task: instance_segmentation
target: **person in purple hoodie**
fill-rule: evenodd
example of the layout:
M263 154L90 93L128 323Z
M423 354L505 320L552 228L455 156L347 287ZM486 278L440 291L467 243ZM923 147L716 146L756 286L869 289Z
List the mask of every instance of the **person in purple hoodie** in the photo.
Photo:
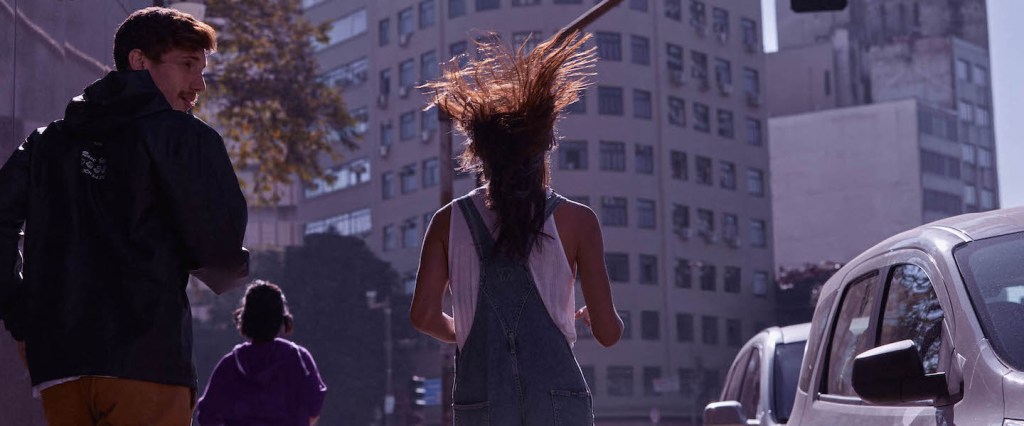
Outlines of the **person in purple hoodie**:
M197 421L200 426L264 425L299 426L316 425L327 392L311 354L303 347L277 336L291 334L292 318L282 291L277 285L259 279L248 286L240 308L235 311L235 322L240 332L248 341L238 345L219 361L197 406Z

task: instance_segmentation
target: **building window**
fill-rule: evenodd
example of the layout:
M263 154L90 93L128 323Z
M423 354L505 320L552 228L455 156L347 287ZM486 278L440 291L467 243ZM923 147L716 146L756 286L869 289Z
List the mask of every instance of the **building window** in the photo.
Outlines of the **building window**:
M724 269L724 291L727 293L740 293L741 289L741 268L737 267L727 266Z
M342 129L339 133L340 138L355 139L364 135L368 129L368 123L369 115L367 107L362 107L350 110L350 115L352 118L352 124Z
M624 283L629 281L629 277L630 275L628 254L622 253L606 253L605 258L606 266L610 282L620 282Z
M765 196L764 174L762 170L754 168L748 168L747 173L747 189L749 194L753 196L761 197Z
M602 197L601 214L601 221L603 226L607 226L622 227L627 226L627 199L624 197Z
M625 149L625 143L619 142L602 141L599 143L600 165L601 171L625 171L625 164L626 160Z
M330 175L334 177L333 182L318 178L313 183L313 187L304 190L305 198L313 198L324 194L338 191L370 182L371 170L371 162L367 159L363 158L352 161L330 169L326 172Z
M634 107L634 118L651 119L652 117L652 107L651 94L649 91L634 89L633 93Z
M690 229L690 220L689 207L681 204L673 204L672 218L673 226L673 231L678 234L684 233Z
M693 398L694 391L699 388L698 387L693 369L689 368L681 368L678 370L680 387L679 391L681 396L685 399Z
M758 37L757 30L757 23L753 20L745 18L740 20L743 34L743 44L749 52L753 52L757 50Z
M722 218L722 222L723 236L730 244L734 244L738 242L739 233L738 226L738 218L735 214L727 213L723 213Z
M419 28L424 29L433 26L436 22L436 9L434 0L424 0L419 3Z
M384 69L379 72L379 95L386 97L390 93L390 89L391 71L388 67Z
M729 15L727 10L715 7L712 14L712 29L718 39L724 43L727 39L729 35Z
M661 379L661 367L649 366L643 368L644 392L644 396L657 396L661 395L661 392L655 389L655 381Z
M736 169L734 163L726 161L720 161L720 184L721 188L729 190L736 190Z
M619 33L607 32L596 32L596 41L598 57L603 60L616 61L621 61L622 54L621 53L622 47L621 36Z
M629 5L630 9L643 12L648 12L648 0L630 0Z
M578 140L576 141L563 141L558 144L558 162L560 170L587 170L588 166L588 158L587 141Z
M394 172L389 171L382 174L382 199L387 200L393 198L395 195L395 176Z
M718 333L719 335L718 326L718 318L711 316L702 316L701 320L702 330L702 343L709 345L717 345L719 340Z
M678 342L693 342L694 334L694 326L692 314L678 313L676 315L676 332Z
M758 219L750 219L750 233L751 245L754 247L766 247L767 243L767 233L765 221Z
M649 175L654 173L654 163L653 146L647 145L637 144L635 148L635 162L636 172L639 174L647 174Z
M682 11L681 0L664 0L665 10L665 14L666 18L681 22L682 15Z
M589 389L591 389L592 393L596 393L597 389L596 374L594 366L584 365L580 367L586 383L588 384ZM585 326L584 328L590 329Z
M975 65L973 69L972 75L974 83L980 86L986 86L988 83L988 72L987 68L980 65Z
M323 220L307 223L305 227L305 235L331 232L340 235L350 236L355 235L364 235L370 232L372 228L372 222L371 211L368 207L334 216Z
M742 346L742 330L741 321L738 319L726 319L726 345L733 347L738 347Z
M402 248L409 248L418 246L420 237L420 233L418 231L418 222L415 216L404 221L401 228Z
M334 69L326 73L322 77L323 81L333 86L345 89L361 85L368 80L368 73L369 63L368 58L363 57Z
M718 124L717 132L718 136L730 139L734 139L734 126L733 113L727 110L719 109L717 111L717 126Z
M436 131L439 127L438 116L438 108L431 108L425 111L421 111L420 115L421 121L421 131L430 132Z
M327 47L341 43L363 34L367 32L368 22L367 11L362 9L332 22L327 34L328 41L324 44L314 43L314 50L321 50Z
M590 206L590 197L588 196L573 196L567 195L566 198L570 200L586 206Z
M399 87L408 90L415 84L415 62L412 58L404 61L399 64Z
M636 35L631 35L631 61L633 64L644 65L650 65L650 53L649 40L648 38Z
M715 82L718 83L718 90L724 95L732 95L732 64L727 60L719 58L715 58Z
M759 296L763 296L767 295L768 287L768 273L764 271L755 271L753 275L753 281L752 290L753 294Z
M609 366L607 370L608 395L612 397L632 397L634 393L633 378L633 366Z
M409 7L400 11L398 14L398 31L400 36L407 36L413 33L415 28L413 8Z
M415 138L416 134L416 111L410 111L402 114L400 117L400 139L404 141Z
M685 127L686 123L685 116L685 100L670 96L668 98L668 121L670 125L681 127Z
M449 19L455 18L466 15L466 0L448 0L448 15Z
M440 71L439 62L437 58L437 54L432 50L422 54L420 60L420 70L421 80L426 81L437 79L440 75Z
M632 335L632 330L631 311L619 310L617 311L619 316L623 323L623 329L621 339L627 340L631 339Z
M378 38L379 46L387 46L390 42L390 18L386 18L379 21L378 26Z
M641 311L641 340L660 340L660 321L658 311Z
M666 65L669 72L676 72L680 73L679 80L676 84L681 84L681 74L684 68L683 59L683 48L678 45L670 43L666 43Z
M746 121L747 136L746 140L748 144L758 146L763 145L762 129L760 120L748 117Z
M691 73L693 78L698 81L701 89L705 89L709 87L708 72L708 63L707 56L703 53L693 50L691 50L691 62L692 60Z
M689 260L678 258L675 263L674 272L674 283L677 288L681 288L688 289L692 288L692 271Z
M403 167L399 174L400 179L401 193L406 194L414 191L417 189L416 168L416 164L410 164Z
M638 256L639 275L638 280L639 284L658 285L658 274L657 257L653 255L647 255L642 254Z
M397 238L397 234L395 226L396 225L390 224L384 226L382 230L382 245L384 251L389 251L397 248L398 243Z
M467 49L467 41L460 41L453 43L449 46L450 55L452 58L456 58L458 65L460 69L464 68L468 64L469 58L466 53Z
M540 0L512 0L512 6L514 7L533 6L538 5L540 4Z
M425 188L433 187L439 184L439 160L435 157L422 161L422 186Z
M586 112L586 90L580 90L578 93L578 99L564 109L565 112L573 114L580 114Z
M712 161L710 158L701 156L695 156L696 170L696 183L709 186L713 185Z
M700 132L708 133L710 130L710 117L709 108L707 105L700 103L693 103L694 117L694 123L693 128Z
M971 73L971 67L970 63L963 59L956 59L956 73L957 79L961 81L968 82L971 80L970 71Z
M481 11L494 10L500 8L500 0L476 0L476 11L480 12Z
M755 97L760 97L760 91L759 74L757 70L749 68L744 68L743 72L744 80L744 90L748 97L749 101L753 102Z
M553 0L554 5L555 4L581 4L583 0Z
M962 213L962 200L961 195L940 191L925 189L923 192L923 198L924 210L929 211L936 212L948 215L956 215Z
M516 49L522 48L524 54L530 52L538 45L541 40L543 40L539 31L525 31L521 32L516 32L512 34L512 46ZM538 2L533 4L540 4Z
M623 89L619 87L598 86L599 106L598 113L604 115L623 115Z
M962 100L958 102L958 115L961 121L965 122L970 123L974 121L974 105L968 102Z
M704 262L700 267L700 285L702 291L716 291L717 287L717 271L715 266Z
M687 154L683 152L675 151L671 151L670 156L671 178L684 181L688 179Z
M656 229L656 212L655 201L646 199L637 199L637 227L643 229Z

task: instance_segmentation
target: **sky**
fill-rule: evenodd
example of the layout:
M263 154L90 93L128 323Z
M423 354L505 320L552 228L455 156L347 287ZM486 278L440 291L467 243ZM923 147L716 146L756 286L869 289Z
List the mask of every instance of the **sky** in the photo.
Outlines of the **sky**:
M988 11L990 55L993 89L993 101L997 163L1000 191L1001 207L1024 206L1024 168L1021 163L1024 158L1024 120L1018 116L1024 109L1024 55L1014 55L1014 41L1024 40L1024 28L1019 24L1024 15L1024 0L988 0ZM769 52L777 51L777 42L775 22L775 0L761 0L765 49Z

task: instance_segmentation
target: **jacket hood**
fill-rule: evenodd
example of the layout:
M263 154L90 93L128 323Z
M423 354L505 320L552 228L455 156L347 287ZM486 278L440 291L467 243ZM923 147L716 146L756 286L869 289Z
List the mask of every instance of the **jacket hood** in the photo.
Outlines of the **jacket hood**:
M154 83L148 71L112 71L86 88L83 94L73 98L66 108L64 123L70 130L83 135L96 135L105 133L109 130L124 125L135 118L171 109L170 105Z
M300 364L305 373L309 375L309 367L302 358L301 348L289 341L278 338L271 342L259 343L248 342L237 345L232 352L232 357L236 367L241 374L244 380L257 383L266 383L273 378L276 371L289 365Z

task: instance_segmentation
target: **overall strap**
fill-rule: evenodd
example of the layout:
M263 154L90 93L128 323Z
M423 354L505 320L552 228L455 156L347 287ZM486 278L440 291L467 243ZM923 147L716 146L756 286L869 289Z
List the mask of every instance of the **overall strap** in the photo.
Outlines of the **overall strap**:
M470 196L464 196L455 201L461 210L466 221L474 241L478 256L481 261L488 258L493 250L495 243L490 231L487 227Z

